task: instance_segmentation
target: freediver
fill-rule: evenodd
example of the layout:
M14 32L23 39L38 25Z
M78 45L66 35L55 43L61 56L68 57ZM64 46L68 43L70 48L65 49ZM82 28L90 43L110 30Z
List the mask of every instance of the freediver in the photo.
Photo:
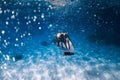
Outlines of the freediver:
M64 48L64 44L66 49L67 47L67 43L69 48L70 48L69 45L70 47L69 42L68 36L69 37L67 33L58 33L56 37L56 42L57 46L61 47L60 46L63 48Z
M58 47L62 47L60 48L67 50L63 52L65 53L64 54L68 53L66 54L72 54L70 53L74 54L74 50L73 45L69 37L68 33L57 33L56 38L56 43Z

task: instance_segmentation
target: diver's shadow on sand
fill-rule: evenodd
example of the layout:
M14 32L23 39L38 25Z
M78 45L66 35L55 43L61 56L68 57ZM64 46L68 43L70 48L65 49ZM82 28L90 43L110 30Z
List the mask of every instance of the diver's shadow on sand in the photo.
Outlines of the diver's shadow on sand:
M52 44L55 44L57 42L55 41L57 40L53 39L50 41L42 41L39 43L43 46L47 46L46 47Z
M17 61L21 60L25 57L23 55L15 55L14 57L16 62Z
M40 45L41 44L43 46L49 46L51 44L46 41L41 41Z

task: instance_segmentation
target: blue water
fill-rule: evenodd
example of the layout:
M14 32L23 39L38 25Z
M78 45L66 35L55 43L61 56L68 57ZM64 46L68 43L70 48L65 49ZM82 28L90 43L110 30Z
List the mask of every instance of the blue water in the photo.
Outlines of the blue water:
M120 80L120 42L119 32L120 34L120 29L119 24L120 18L119 14L120 14L119 6L120 7L119 1L106 1L102 0L98 1L90 0L89 1L85 0L53 0L55 1L49 0L35 0L37 1L29 0L2 0L0 4L0 80ZM71 56L65 56L62 51L58 48L54 42L55 36L58 32L68 32L69 35L74 45L75 49L75 54Z

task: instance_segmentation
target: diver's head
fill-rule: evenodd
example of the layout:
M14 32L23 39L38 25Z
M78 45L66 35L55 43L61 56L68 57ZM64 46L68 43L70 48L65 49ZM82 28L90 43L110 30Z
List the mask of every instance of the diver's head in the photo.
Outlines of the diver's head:
M60 38L61 34L62 33L57 33L56 37L59 38Z

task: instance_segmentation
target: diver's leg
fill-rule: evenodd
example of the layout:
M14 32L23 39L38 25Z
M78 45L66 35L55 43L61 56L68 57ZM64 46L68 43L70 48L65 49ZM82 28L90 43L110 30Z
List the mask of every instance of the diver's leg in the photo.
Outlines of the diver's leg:
M64 48L64 43L62 43L62 48Z
M64 43L66 48L67 50L67 42Z
M70 50L70 41L68 39L68 46Z

